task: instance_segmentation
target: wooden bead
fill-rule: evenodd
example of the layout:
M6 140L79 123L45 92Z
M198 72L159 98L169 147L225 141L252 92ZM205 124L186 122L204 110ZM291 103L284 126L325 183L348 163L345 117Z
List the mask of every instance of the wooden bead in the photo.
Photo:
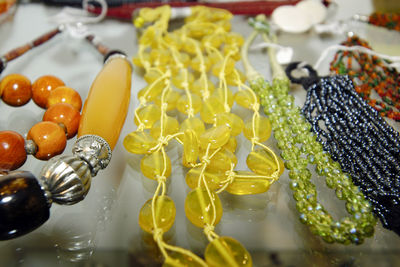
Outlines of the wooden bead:
M66 127L67 133L67 139L72 138L77 133L79 125L80 115L79 111L69 104L65 103L58 103L50 106L45 112L43 117L43 121L50 121L58 124L61 123Z
M71 88L66 86L60 86L51 91L48 100L47 104L47 108L48 108L55 104L60 103L66 103L72 105L76 110L80 111L82 106L82 101L80 96L78 92Z
M63 81L56 77L51 75L40 76L33 84L32 87L32 98L35 103L39 106L45 109L47 105L47 101L51 91L60 86L64 86L65 85Z
M22 106L30 101L32 95L31 84L30 80L26 77L20 74L9 74L3 78L0 84L0 95L5 103L12 106Z
M6 171L18 169L20 167L24 164L27 158L27 154L25 150L25 141L23 137L19 134L15 132L11 131L0 131L0 170L6 170Z
M48 121L44 121L36 124L32 127L28 133L27 139L32 140L35 142L38 148L36 154L34 154L35 157L42 160L47 160L54 156L62 153L65 148L66 144L66 136L64 130L57 124L53 122Z

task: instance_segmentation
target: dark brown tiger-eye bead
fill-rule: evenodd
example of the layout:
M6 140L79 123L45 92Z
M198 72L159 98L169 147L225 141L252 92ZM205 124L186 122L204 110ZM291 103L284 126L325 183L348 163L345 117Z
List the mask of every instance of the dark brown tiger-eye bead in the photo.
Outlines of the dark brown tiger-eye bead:
M0 177L0 240L6 240L20 236L32 231L44 223L49 217L49 206L45 194L37 180L30 172L24 171L16 171Z

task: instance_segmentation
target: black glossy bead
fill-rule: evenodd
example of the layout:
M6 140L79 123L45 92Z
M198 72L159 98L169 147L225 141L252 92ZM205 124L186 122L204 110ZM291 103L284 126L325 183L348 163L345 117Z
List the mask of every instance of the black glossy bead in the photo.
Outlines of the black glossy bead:
M32 231L44 223L49 217L49 206L44 192L35 177L30 172L22 171L17 171L0 177L0 240L6 240L20 236Z

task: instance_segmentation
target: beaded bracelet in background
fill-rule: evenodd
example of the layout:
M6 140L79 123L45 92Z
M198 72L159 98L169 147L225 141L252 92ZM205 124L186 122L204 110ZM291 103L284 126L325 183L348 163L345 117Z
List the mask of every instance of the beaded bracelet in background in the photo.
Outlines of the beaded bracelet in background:
M392 30L400 31L400 14L396 13L392 13L374 12L368 18L368 23L377 26L386 28Z
M246 42L242 51L242 58L253 89L260 97L264 111L270 118L275 137L278 142L278 146L282 151L281 156L286 160L285 165L289 171L290 187L293 191L293 196L296 202L296 208L300 213L300 221L308 226L312 233L321 237L325 242L332 243L336 242L344 244L362 244L365 238L373 235L376 222L371 206L348 175L342 171L339 164L331 159L330 155L323 151L322 145L316 140L316 136L311 132L311 126L302 115L299 108L295 106L293 96L289 95L290 83L283 70L277 61L273 47L269 49L270 62L274 78L272 87L252 68L247 59L247 53L249 45L260 32L263 36L265 41L269 43L270 39L266 32L266 28L258 26L266 23L266 17L258 16L253 26L256 30ZM311 174L308 165L315 164L317 174L326 177L326 185L330 188L334 189L338 198L346 201L346 209L350 216L342 218L337 223L318 201L316 187L311 181Z
M363 99L383 116L390 118L396 121L400 121L400 74L395 68L388 66L388 62L375 56L369 55L361 52L347 51L340 51L335 54L334 60L330 63L330 70L337 74L343 75L347 74L353 81L356 91ZM349 46L360 46L371 49L368 43L355 35L348 38L342 45ZM374 90L380 96L381 100L372 98L372 92Z
M339 162L343 170L350 174L355 185L359 186L365 197L373 204L374 212L381 220L384 227L394 231L400 235L400 135L370 106L356 93L352 82L348 76L339 75L324 77L318 77L315 71L308 65L304 66L310 73L309 77L293 78L290 71L296 69L299 64L298 62L289 65L287 69L288 75L293 82L301 83L307 91L306 100L302 112L312 125L312 129L318 137L325 150L331 154L333 159Z

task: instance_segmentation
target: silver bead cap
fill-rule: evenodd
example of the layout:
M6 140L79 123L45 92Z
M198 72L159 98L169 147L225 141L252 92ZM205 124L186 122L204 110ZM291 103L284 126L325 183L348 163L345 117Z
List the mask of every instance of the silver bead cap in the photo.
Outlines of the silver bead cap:
M78 157L69 155L65 156L62 155L51 158L43 168L40 175L40 179L42 183L50 193L51 200L59 204L70 205L74 204L84 199L90 189L91 179L91 172L87 163Z
M95 135L84 135L77 139L76 143L72 149L73 154L78 157L82 159L88 163L90 167L92 176L95 176L100 169L106 168L109 163L111 159L112 153L111 147L109 145L106 140L105 140L99 136Z

